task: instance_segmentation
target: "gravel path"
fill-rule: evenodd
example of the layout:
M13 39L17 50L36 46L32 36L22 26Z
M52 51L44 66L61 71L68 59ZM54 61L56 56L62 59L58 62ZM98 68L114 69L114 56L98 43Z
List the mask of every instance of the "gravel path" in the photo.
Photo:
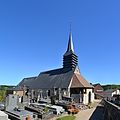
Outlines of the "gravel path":
M98 100L95 100L94 104L93 105L92 104L93 108L84 110L81 110L78 114L74 115L76 116L76 119L74 120L103 120L103 108L100 103L102 101Z

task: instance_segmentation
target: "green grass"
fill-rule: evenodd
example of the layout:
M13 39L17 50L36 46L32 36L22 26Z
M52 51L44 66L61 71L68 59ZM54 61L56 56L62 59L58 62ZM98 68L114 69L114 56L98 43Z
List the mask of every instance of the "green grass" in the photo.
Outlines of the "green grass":
M69 115L71 116L66 116L56 119L59 120L75 120L75 116Z

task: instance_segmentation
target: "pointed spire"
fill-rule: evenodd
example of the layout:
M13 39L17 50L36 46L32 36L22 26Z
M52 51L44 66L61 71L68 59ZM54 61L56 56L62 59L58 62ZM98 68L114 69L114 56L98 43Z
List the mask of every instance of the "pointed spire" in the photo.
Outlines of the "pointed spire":
M73 45L72 38L72 33L70 28L70 31L69 38L67 51L65 53L63 57L63 68L68 70L75 69L77 65L78 61L77 55L74 53Z
M72 32L70 31L69 37L68 48L67 47L67 52L71 51L74 52L73 44L72 37Z

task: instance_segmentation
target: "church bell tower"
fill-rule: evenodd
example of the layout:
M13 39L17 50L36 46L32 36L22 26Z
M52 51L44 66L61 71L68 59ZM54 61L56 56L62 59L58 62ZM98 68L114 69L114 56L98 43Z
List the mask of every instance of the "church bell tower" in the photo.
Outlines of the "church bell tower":
M78 63L78 58L76 54L74 52L73 43L72 38L72 34L70 31L68 45L67 50L64 55L63 58L63 68L66 69L70 70L75 69Z

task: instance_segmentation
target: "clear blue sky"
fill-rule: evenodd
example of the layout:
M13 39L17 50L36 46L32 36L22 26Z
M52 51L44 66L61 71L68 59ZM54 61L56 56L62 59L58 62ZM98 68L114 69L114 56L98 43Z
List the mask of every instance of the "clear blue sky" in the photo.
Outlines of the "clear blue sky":
M37 76L40 72L61 67L62 67L62 63L63 55L67 49L67 45L68 39L70 22L72 21L72 29L74 46L75 52L78 56L79 61L79 65L81 73L88 81L93 83L110 84L120 84L120 0L1 0L0 3L0 84L16 85L25 77Z

